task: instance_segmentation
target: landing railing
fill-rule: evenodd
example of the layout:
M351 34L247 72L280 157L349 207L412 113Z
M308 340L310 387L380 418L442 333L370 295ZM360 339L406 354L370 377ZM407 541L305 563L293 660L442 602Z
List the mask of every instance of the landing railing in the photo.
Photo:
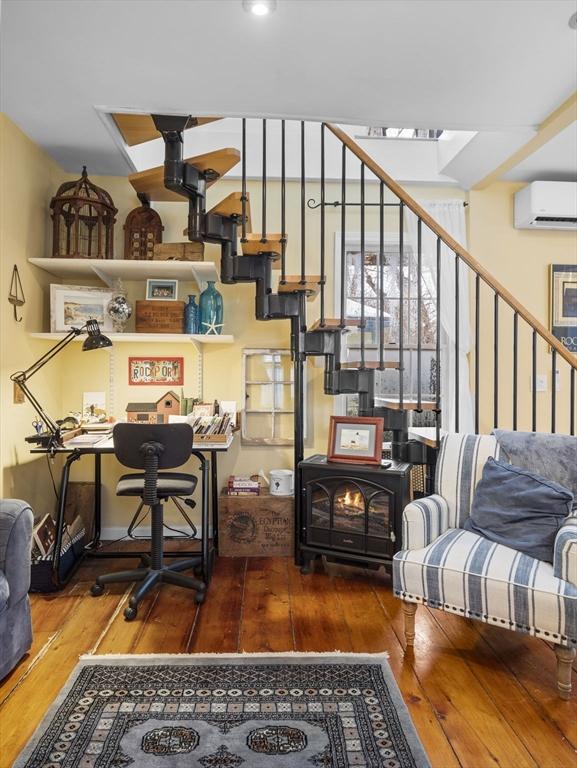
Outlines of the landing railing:
M431 411L438 439L442 427L456 431L470 429L485 433L496 427L523 430L575 433L575 385L576 357L493 276L342 129L332 124L319 124L320 158L307 157L308 126L299 122L299 232L290 234L290 262L303 288L313 273L318 284L319 302L308 306L310 318L302 317L303 330L316 319L321 329L326 326L333 301L328 292L333 281L340 283L335 295L336 322L344 329L352 325L357 338L358 366L386 373L389 393L391 377L395 376L394 392L382 400L400 410ZM277 221L280 207L280 286L287 284L287 122L280 120L280 152L270 152L269 130L274 120L263 120L261 137L262 169L260 196L261 241L265 249L271 220ZM395 298L398 303L395 338L391 341L391 319L384 308L390 300L385 287L387 236L396 238L398 282ZM356 229L360 259L356 318L351 320L347 287L351 261L347 262L348 236L352 236L351 219ZM340 226L340 249L331 272L327 250L327 211L331 211L333 225ZM242 192L243 214L241 241L246 239L247 172L246 167L246 120L242 120ZM367 232L371 234L371 251L376 253L372 274L377 284L367 298ZM434 289L424 294L424 252ZM329 183L340 190L340 200L327 203L327 187ZM311 188L319 189L319 205L306 205ZM408 218L414 215L416 222L409 249L407 241ZM550 394L540 393L537 387L546 372ZM268 175L272 169L280 184L280 201ZM378 222L373 214L371 228L367 229L367 209L378 209ZM307 166L314 163L318 181L307 177ZM428 338L424 340L425 305L430 326ZM340 165L340 180L335 181L335 151ZM328 150L331 158L331 179L326 178ZM280 168L271 169L271 154L280 162ZM408 380L408 366L417 371L413 382ZM447 306L450 310L452 329L447 328ZM411 287L405 275L417 273ZM451 273L448 292L444 281L449 269ZM319 208L318 217L311 219L311 208ZM469 409L463 397L464 390L471 400ZM333 208L340 207L338 224ZM392 349L397 359L386 359ZM442 391L449 381L451 393Z

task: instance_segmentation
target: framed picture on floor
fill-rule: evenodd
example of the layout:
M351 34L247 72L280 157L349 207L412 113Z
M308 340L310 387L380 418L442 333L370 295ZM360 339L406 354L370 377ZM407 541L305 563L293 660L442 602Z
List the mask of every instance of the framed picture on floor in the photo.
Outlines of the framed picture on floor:
M327 460L336 462L369 464L380 465L382 458L383 420L379 418L331 416Z
M550 315L551 331L554 336L559 339L566 348L573 353L577 353L577 265L568 265L552 264L550 275Z

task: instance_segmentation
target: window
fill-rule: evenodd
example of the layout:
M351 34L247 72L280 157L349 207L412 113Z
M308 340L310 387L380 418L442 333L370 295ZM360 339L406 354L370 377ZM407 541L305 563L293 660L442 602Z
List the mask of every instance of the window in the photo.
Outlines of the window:
M403 250L403 321L404 363L403 386L405 399L416 394L418 387L417 345L420 325L421 350L421 394L424 400L434 397L436 378L435 350L436 346L436 275L425 269L421 270L421 314L419 319L417 255L411 245L405 243ZM400 304L400 272L398 239L387 239L384 247L383 268L384 358L386 362L394 362L399 356ZM365 241L364 297L365 331L365 358L367 362L379 360L379 236L375 233L367 233ZM345 246L345 316L350 319L361 317L362 300L360 235L348 234ZM375 395L397 395L399 388L399 371L390 368L375 374ZM340 316L340 262L341 244L340 233L335 234L335 315ZM359 360L361 333L354 330L345 336L350 361ZM356 408L354 401L344 399L338 406L338 413L349 413ZM418 417L426 420L428 415Z
M273 349L244 349L243 354L244 410L242 422L241 440L244 445L294 445L294 384L291 354L289 350Z

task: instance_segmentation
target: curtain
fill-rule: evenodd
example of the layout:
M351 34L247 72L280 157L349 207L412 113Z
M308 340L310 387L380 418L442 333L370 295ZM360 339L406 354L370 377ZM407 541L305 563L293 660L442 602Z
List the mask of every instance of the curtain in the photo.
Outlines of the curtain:
M440 298L440 354L441 427L446 432L474 432L473 406L470 388L468 355L471 347L471 332L469 318L469 268L459 261L458 281L459 285L459 315L458 319L459 339L458 350L456 346L457 329L456 324L456 277L455 254L443 244L441 251ZM420 204L458 243L466 247L466 227L463 201L434 201ZM436 295L437 277L437 236L422 223L422 247L423 294ZM417 217L405 208L405 236L414 253L417 254ZM456 383L457 369L459 374L458 389ZM458 425L457 420L457 399L458 403Z

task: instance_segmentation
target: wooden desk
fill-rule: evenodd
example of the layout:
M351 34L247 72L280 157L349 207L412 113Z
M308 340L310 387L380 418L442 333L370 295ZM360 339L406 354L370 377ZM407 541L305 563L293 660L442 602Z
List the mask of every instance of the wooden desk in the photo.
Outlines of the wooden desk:
M65 510L71 465L84 456L90 455L94 456L94 535L85 548L85 556L108 558L127 558L127 553L101 550L102 478L101 464L103 455L114 454L113 438L109 437L89 445L84 444L76 445L71 441L50 451L44 448L34 448L30 451L35 454L65 454L66 458L62 471L56 523L56 538L54 546L53 571L53 580L57 586L63 586L59 576L60 555L64 528ZM227 443L193 445L191 455L197 457L200 463L202 479L202 508L201 512L203 577L208 586L211 576L214 557L218 547L218 499L219 493L217 459L218 453L227 452L235 438L233 434ZM197 552L166 553L168 557L173 556L181 557L194 556ZM141 556L147 552L131 552L129 556ZM210 518L212 516L212 540L209 536ZM73 572L74 568L67 576L67 581ZM210 453L210 459L206 458L205 453ZM209 504L209 485L211 500Z

